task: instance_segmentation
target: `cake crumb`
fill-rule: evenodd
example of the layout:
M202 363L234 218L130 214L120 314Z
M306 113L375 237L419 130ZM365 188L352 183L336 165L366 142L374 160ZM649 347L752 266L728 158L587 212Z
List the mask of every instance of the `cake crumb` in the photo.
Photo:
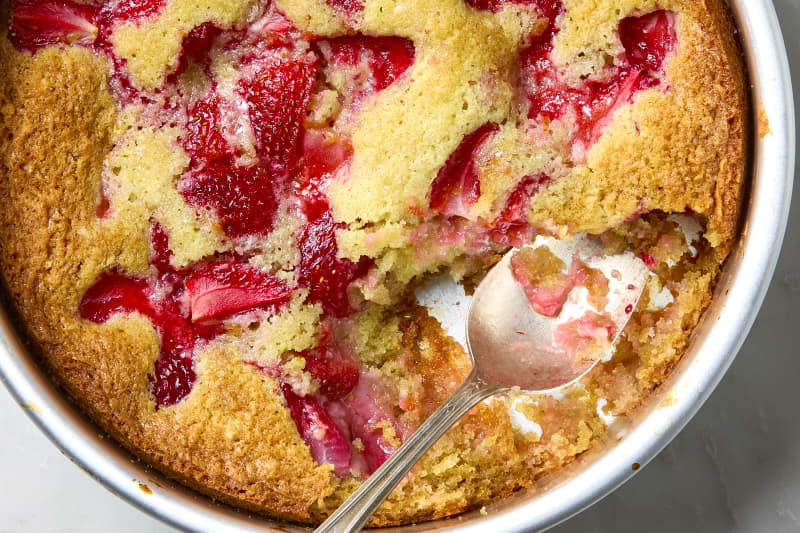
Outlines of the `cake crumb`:
M769 125L769 119L765 108L762 100L759 105L758 112L758 116L757 131L759 138L763 139L769 134L773 133L772 132Z

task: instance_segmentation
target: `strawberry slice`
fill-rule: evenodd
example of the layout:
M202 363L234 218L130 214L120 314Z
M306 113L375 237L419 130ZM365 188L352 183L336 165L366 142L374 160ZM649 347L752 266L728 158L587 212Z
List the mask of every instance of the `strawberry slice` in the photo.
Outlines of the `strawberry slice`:
M317 128L305 131L302 141L302 158L301 165L303 177L307 181L318 181L322 178L332 175L341 165L352 156L352 148L343 142L333 129L325 128Z
M497 132L499 128L498 124L487 123L466 136L439 171L431 186L430 205L431 209L442 214L466 217L470 208L480 197L480 183L475 166L475 153L482 145Z
M200 337L191 324L180 312L178 302L174 301L161 303L167 307L156 322L157 328L161 334L160 355L154 365L154 372L150 377L151 389L158 405L165 406L176 404L189 394L196 379L196 374L194 368L193 351Z
M317 463L333 465L334 473L341 476L349 473L351 456L350 445L348 440L329 414L320 404L317 400L310 396L302 397L296 394L289 385L283 384L281 388L292 418L301 437L309 447L312 456Z
M656 72L661 70L667 55L675 48L676 36L670 14L663 10L659 10L639 17L627 17L620 22L619 29L620 40L625 50L625 55L628 61L632 66L645 71Z
M334 222L330 210L326 210L304 228L299 240L300 261L298 267L298 284L309 289L309 299L313 302L320 302L326 314L336 317L344 317L354 312L349 302L347 290L352 281L366 274L371 263L367 258L363 258L357 263L345 258L338 258L338 248L335 232L337 226Z
M336 475L373 473L396 449L384 439L382 426L387 422L398 429L398 424L392 409L392 398L396 398L396 391L390 391L375 374L359 371L357 364L353 358L327 343L328 333L323 331L323 345L300 353L306 359L306 368L320 383L319 393L313 396L299 396L285 380L282 369L269 368L250 362L265 374L281 381L281 388L292 418L302 438L309 446L313 458L320 464L333 464ZM351 438L358 438L363 446L358 449L350 445Z
M543 173L535 175L525 176L519 183L510 193L505 206L500 216L500 220L510 223L519 222L527 222L527 216L526 211L531 198L550 183L551 178Z
M204 162L210 162L233 155L223 134L219 98L214 92L212 94L190 106L188 110L187 135L181 138L182 144L187 152L195 161Z
M227 157L213 162L200 170L186 174L181 179L179 186L181 192L189 204L198 209L211 208L216 212L223 230L230 238L237 239L253 235L265 235L271 231L278 204L271 173L261 165L242 167L235 164Z
M176 273L171 263L174 254L169 247L169 241L167 233L161 224L155 222L151 224L151 243L152 253L150 259L150 263L154 266L160 277L169 276Z
M108 38L112 27L117 23L150 16L160 11L164 4L164 0L121 0L116 2L100 3L77 2L73 0L15 0L10 23L9 37L13 45L19 49L34 52L45 46L76 44L89 47L96 45L102 49L109 48Z
M645 264L649 270L655 270L659 263L653 255L647 252L641 252L639 256Z
M19 0L14 3L9 30L9 39L16 48L33 52L43 47L60 44L64 45L77 44L90 47L99 36L98 17L99 13L97 4L80 3L69 0Z
M578 118L578 129L573 136L573 140L580 140L588 146L595 143L601 135L605 127L611 122L614 111L626 103L631 102L636 91L658 85L658 80L643 75L643 71L637 68L621 68L608 82L587 82L587 92L574 99L581 113Z
M329 399L334 400L342 398L349 394L357 384L359 379L359 368L353 357L329 345L322 345L299 353L305 360L305 370L311 374L319 384L319 392Z
M320 218L329 208L327 197L323 191L325 185L330 179L338 168L352 157L352 148L341 139L332 128L317 128L308 130L304 134L302 144L302 156L300 162L301 171L294 184L296 192L301 201L301 207L308 220L314 221Z
M493 222L490 232L493 240L498 243L520 245L525 239L525 235L532 232L528 222L527 212L531 199L535 195L551 181L550 177L543 173L524 177L510 193L502 212Z
M218 261L194 270L186 282L186 286L190 302L190 314L192 322L215 321L225 319L242 312L258 308L273 308L287 302L291 291L283 281L250 264L231 261Z
M209 337L196 331L180 311L180 305L174 297L180 294L180 289L174 286L169 289L169 297L157 297L148 280L129 276L114 268L103 273L84 295L79 305L79 316L94 323L104 323L116 314L139 313L149 318L160 335L160 355L154 365L154 371L149 377L154 398L158 406L168 406L177 403L189 393L196 378L193 366L192 352L199 339Z
M179 65L176 72L179 74L185 71L191 61L207 67L210 61L209 54L214 41L222 31L211 22L206 22L192 29L183 41Z
M247 103L250 121L255 137L257 151L262 160L275 175L284 175L295 166L298 156L299 141L306 112L316 74L316 65L307 60L287 56L285 50L273 51L265 57L254 58L252 63L257 65L257 72L252 78L240 80L239 92Z
M360 439L364 447L363 455L366 461L368 474L372 474L376 470L394 453L395 448L384 439L382 430L368 425L355 425L354 436Z
M345 66L356 67L365 62L371 74L370 79L355 79L350 82L354 85L353 91L359 95L353 100L358 100L369 94L383 90L399 78L413 64L415 56L415 49L412 41L401 37L389 36L376 37L361 35L352 35L323 40L320 48L328 63L338 67ZM356 87L359 83L364 87Z
M152 292L146 279L131 277L115 268L102 273L95 282L84 295L79 305L79 313L81 317L95 323L103 323L116 314L124 314L137 312L147 317L155 316L155 311L149 300Z

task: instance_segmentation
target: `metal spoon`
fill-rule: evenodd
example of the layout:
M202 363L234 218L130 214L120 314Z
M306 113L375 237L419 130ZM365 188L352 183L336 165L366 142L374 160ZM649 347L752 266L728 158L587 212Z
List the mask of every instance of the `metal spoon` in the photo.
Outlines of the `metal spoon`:
M574 288L558 317L547 317L534 312L521 285L514 279L510 264L515 249L509 252L486 276L475 291L467 317L467 344L473 364L471 373L447 401L433 413L399 449L317 529L316 533L349 532L359 531L400 481L434 443L471 408L490 396L516 387L533 393L548 391L568 385L586 374L602 357L587 361L579 359L554 346L553 331L567 317L582 316L589 308L589 303ZM615 334L606 356L611 356L613 344L624 327L643 290L649 271L642 261L630 252L617 255L606 255L601 244L594 239L580 235L570 242L540 237L530 247L545 246L568 266L578 256L591 267L602 271L609 280L608 303L603 311L615 324Z

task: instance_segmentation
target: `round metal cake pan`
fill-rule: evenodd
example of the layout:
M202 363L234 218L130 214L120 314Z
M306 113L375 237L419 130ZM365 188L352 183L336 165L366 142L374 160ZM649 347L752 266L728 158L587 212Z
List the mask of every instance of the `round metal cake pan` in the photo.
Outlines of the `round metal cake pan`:
M749 67L754 125L749 189L744 211L742 235L723 271L714 300L694 334L689 349L666 383L655 391L632 419L612 424L607 442L579 458L573 465L544 480L534 493L524 491L487 507L484 513L475 512L444 520L383 530L389 532L456 531L461 533L487 531L516 532L542 530L559 523L601 499L633 475L636 465L645 465L682 429L711 393L735 357L756 316L774 271L787 222L793 180L795 139L794 110L787 56L774 8L770 0L731 0ZM107 436L66 399L36 362L4 308L0 310L0 376L20 405L25 408L29 416L69 458L113 492L149 514L183 530L239 533L257 531L303 531L307 529L239 511L215 502L172 481L138 461ZM769 130L764 127L763 116L769 120Z

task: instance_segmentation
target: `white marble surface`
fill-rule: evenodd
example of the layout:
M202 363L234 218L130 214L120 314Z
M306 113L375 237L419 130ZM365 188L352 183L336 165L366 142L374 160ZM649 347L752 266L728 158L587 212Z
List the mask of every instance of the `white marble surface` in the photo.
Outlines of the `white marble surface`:
M800 363L800 193L798 189L781 259L765 303L746 344L722 383L696 417L665 451L626 485L590 509L553 530L558 533L591 532L637 532L645 519L650 533L682 531L726 532L800 532L800 433L798 387ZM0 390L0 532L85 533L114 531L120 533L175 532L112 495L59 453L31 423L2 386ZM800 0L776 0L794 71L796 101L800 102Z

